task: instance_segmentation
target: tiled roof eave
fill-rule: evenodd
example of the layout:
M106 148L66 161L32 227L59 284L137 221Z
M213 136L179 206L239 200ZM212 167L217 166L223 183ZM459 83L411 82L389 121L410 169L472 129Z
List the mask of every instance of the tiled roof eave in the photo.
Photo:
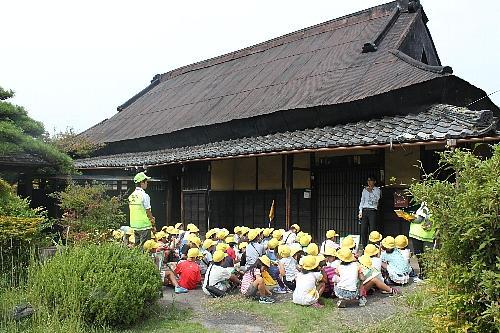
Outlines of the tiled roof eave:
M436 104L428 107L420 113L389 117L333 126L272 134L264 136L235 139L192 146L145 152L101 156L75 161L76 167L80 169L125 167L138 166L152 166L181 163L190 161L211 160L249 156L341 149L360 149L370 147L378 147L403 144L423 144L431 142L441 142L448 139L462 139L485 136L495 131L497 120L492 115L491 111L473 111L449 105Z

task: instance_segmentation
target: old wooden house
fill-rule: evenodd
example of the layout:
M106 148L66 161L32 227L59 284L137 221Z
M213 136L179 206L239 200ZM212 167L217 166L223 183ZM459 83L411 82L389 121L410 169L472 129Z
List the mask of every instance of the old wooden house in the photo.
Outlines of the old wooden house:
M418 1L395 1L332 20L227 54L156 75L148 86L120 106L116 114L82 133L93 141L107 144L94 157L75 161L85 178L101 180L116 192L132 191L132 174L144 169L155 178L150 184L153 210L160 224L194 223L203 231L210 227L266 226L272 200L276 201L275 227L284 227L296 223L320 239L330 227L343 234L359 232L357 209L362 189L369 174L375 174L384 189L379 211L382 233L393 234L403 232L407 226L398 220L393 211L395 206L406 204L397 194L411 182L420 179L419 160L426 171L436 169L436 152L450 146L468 145L479 142L498 142L500 138L496 121L500 111L481 89L454 75L451 68L442 65L427 25L427 16Z

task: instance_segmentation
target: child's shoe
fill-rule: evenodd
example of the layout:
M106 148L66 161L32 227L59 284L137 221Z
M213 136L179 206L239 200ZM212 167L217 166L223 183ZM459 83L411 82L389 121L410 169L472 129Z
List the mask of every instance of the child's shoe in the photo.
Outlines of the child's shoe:
M390 288L392 289L390 294L389 297L402 295L402 293L399 289L395 288Z
M360 297L359 300L359 306L362 307L366 305L367 301L366 297Z
M183 293L187 293L188 291L189 290L180 286L179 287L175 287L175 293L178 294Z
M280 294L286 294L287 292L286 288L283 288L279 286L273 289L273 293Z
M259 298L259 303L264 304L271 304L275 303L275 300L273 298L269 297L262 296L260 297Z

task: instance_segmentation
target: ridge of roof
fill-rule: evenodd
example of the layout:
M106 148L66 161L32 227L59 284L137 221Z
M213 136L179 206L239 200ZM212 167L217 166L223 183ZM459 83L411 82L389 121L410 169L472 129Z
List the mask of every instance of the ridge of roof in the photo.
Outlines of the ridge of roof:
M308 27L300 29L290 33L262 42L234 51L180 67L161 74L161 81L167 80L172 78L192 71L209 67L222 63L241 58L250 55L262 52L281 45L287 44L300 39L316 35L326 31L318 31L306 36L306 32L310 31L344 20L357 17L363 14L367 13L376 9L380 9L384 8L391 9L399 8L398 0L385 3L336 18ZM294 39L288 39L292 37L297 37ZM342 27L346 25L341 25Z

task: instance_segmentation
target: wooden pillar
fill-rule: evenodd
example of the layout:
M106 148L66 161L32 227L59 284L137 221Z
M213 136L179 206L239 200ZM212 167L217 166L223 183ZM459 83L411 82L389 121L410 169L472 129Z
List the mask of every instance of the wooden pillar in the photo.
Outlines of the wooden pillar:
M184 212L184 172L185 168L183 164L181 168L180 181L180 221L184 226L184 217L185 219Z
M286 230L290 229L291 221L291 199L293 187L293 163L294 157L291 153L286 156L286 167L285 188L286 200L285 204L286 210L286 221L285 219Z

